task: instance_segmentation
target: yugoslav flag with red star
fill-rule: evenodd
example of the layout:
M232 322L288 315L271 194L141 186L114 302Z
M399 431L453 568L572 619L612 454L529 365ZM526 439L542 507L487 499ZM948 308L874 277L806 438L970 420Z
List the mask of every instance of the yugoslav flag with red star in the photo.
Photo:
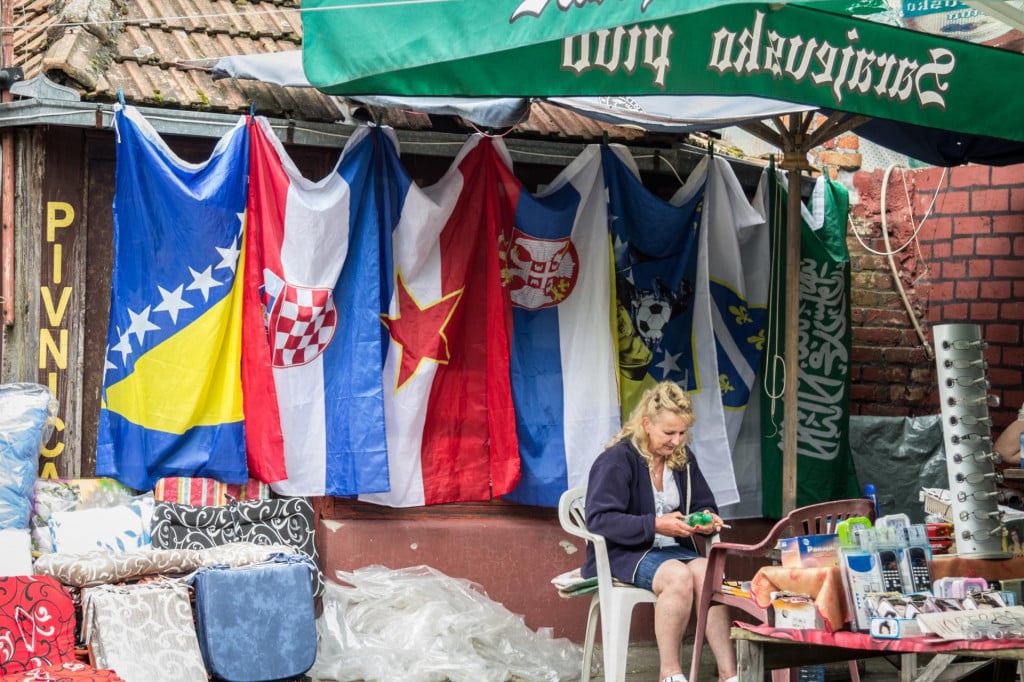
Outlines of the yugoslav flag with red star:
M335 170L319 181L306 180L289 157L265 118L256 118L252 128L244 319L243 380L247 424L261 425L262 439L247 439L250 458L272 471L283 447L284 480L269 479L275 493L294 496L353 494L388 491L388 469L384 423L383 361L387 338L379 318L391 296L389 271L392 228L397 224L407 190L413 184L402 169L391 133L379 128L360 128L352 135ZM275 439L267 425L280 424L280 435Z
M490 139L475 135L468 141L445 176L433 187L409 190L393 240L394 291L389 310L381 319L391 338L384 369L386 430L391 491L385 494L361 495L359 499L396 507L491 499L510 492L519 479L519 458L510 382L511 303L502 281L497 239L511 227L520 186L506 171L508 164Z

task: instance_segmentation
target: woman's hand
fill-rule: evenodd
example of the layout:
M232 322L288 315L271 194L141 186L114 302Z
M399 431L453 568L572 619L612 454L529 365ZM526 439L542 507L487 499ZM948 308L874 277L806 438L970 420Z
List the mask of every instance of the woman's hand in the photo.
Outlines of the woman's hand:
M720 532L723 527L727 527L724 523L722 518L716 514L706 510L711 516L713 521L707 526L711 529L705 532L711 534Z
M674 511L655 518L655 530L657 533L671 537L690 537L696 532L699 527L690 526L686 522L686 516L678 511Z
M712 520L708 524L699 525L694 527L695 532L698 532L705 535L710 535L719 532L725 525L721 517L705 508L704 513L710 516Z

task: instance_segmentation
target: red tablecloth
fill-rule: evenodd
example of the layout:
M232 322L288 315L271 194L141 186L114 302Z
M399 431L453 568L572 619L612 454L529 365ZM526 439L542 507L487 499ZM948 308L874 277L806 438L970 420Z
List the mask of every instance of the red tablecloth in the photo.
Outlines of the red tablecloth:
M846 631L827 632L823 630L801 630L735 622L734 626L771 638L809 644L839 647L854 650L890 651L898 653L939 653L957 651L985 651L1003 649L1024 649L1024 640L947 640L931 637L921 637L901 639L876 639L866 633Z
M841 573L839 567L815 567L811 568L770 566L761 568L751 581L751 597L760 608L767 608L771 602L770 592L783 591L809 595L813 599L815 608L829 632L839 630L851 619L847 606Z

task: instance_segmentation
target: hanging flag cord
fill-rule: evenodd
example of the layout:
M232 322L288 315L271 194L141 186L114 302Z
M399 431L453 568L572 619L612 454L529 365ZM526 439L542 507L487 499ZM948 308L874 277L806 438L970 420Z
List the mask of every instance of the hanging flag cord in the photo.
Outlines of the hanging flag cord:
M117 118L115 115L111 120L111 124L115 134L115 140L116 144L120 144L121 141L120 132L117 125ZM126 106L122 88L118 88L117 93L117 98L122 110L127 107Z
M770 402L770 419L774 432L769 435L773 437L780 435L780 421L777 417L778 402L783 398L787 379L784 358L778 351L778 338L781 328L777 314L780 295L780 289L777 279L770 283L768 305L769 317L765 335L769 340L764 352L771 367L766 367L763 381L763 389ZM781 204L781 186L778 179L775 163L775 155L771 155L769 167L769 227L772 244L769 252L774 255L770 270L777 273L781 270L783 261L782 229L771 229L784 219Z

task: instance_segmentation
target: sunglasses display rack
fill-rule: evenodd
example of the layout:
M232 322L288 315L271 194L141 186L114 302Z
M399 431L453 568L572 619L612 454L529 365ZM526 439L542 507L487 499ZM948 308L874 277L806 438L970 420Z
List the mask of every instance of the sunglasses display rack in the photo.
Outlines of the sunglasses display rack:
M1001 478L994 465L1000 458L993 448L989 407L998 405L998 397L988 393L987 364L982 353L987 346L981 335L980 326L972 324L946 324L933 327L939 393L948 478L952 500L953 521L957 555L979 558L1005 558L1009 556L1003 549L1003 536L1005 529L998 506L997 484Z

